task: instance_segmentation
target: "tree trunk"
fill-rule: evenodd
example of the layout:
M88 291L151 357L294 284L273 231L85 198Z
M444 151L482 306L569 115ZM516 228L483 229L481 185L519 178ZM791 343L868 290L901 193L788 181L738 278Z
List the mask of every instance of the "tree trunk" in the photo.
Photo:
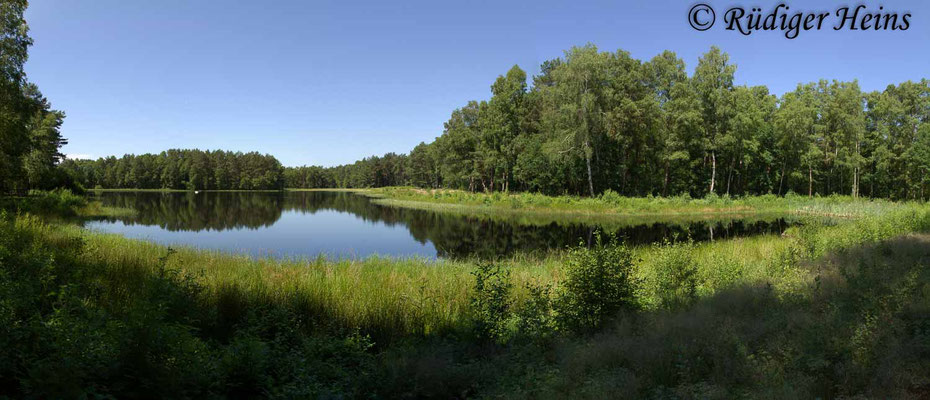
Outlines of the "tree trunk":
M782 194L783 186L785 178L787 163L787 158L786 158L783 164L783 166L780 178L779 188L778 195L781 196Z
M591 164L591 156L587 154L586 155L587 176L588 178L589 190L591 197L595 197L593 186L593 182Z
M663 197L667 197L667 192L669 180L669 171L670 167L668 161L666 161L665 166L664 182L663 187Z
M587 85L587 75L583 81L582 110L582 120L584 124L584 147L590 196L594 197L593 181L591 163L591 155L593 152L590 143L590 128L588 124L587 103L584 99L584 94L587 94L588 90Z
M859 165L860 147L860 143L857 138L856 145L856 166L854 170L853 185L853 194L852 194L854 198L858 198L859 192Z
M809 164L809 198L812 198L812 165Z
M711 182L709 190L709 193L714 193L715 182L716 170L716 162L715 151L712 151L712 173Z
M731 160L731 164L729 168L727 179L727 182L726 193L729 197L732 178L733 171L735 164L735 159Z

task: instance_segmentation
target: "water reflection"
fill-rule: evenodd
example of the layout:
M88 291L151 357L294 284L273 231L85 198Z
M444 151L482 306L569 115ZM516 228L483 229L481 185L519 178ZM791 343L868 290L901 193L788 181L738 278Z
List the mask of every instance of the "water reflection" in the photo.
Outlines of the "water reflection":
M203 193L106 192L95 195L106 205L136 209L137 214L130 217L109 218L86 222L88 227L171 244L182 244L261 255L290 256L315 256L321 253L331 257L351 257L373 255L441 257L446 258L469 257L494 258L519 252L542 251L590 241L594 231L599 229L620 236L628 244L645 244L685 238L701 241L769 233L777 234L799 221L776 217L689 221L652 221L640 219L609 219L581 222L555 217L522 218L460 215L382 206L366 197L345 192L207 192Z

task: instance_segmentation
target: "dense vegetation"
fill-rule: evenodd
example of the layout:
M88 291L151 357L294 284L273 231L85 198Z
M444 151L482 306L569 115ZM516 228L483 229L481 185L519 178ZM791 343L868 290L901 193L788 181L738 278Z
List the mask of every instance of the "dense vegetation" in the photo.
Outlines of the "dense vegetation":
M750 87L734 85L735 64L716 46L702 56L690 77L686 72L684 62L669 50L643 63L623 51L601 52L591 45L568 50L563 58L547 61L528 87L526 73L516 66L493 82L490 101L472 101L454 112L436 141L418 144L408 155L390 153L335 167L304 166L284 169L270 156L213 151L171 150L164 153L63 163L69 176L86 187L199 189L359 188L411 185L426 188L448 188L472 191L522 191L593 196L608 190L624 196L725 195L842 194L902 200L930 198L930 91L930 80L900 83L875 92L862 92L857 82L821 81L797 85L796 89L777 98L763 86Z
M12 0L0 2L0 195L12 192L22 193L31 188L51 188L68 184L65 176L55 166L62 156L59 152L60 146L68 142L61 136L59 129L65 116L63 112L51 109L51 105L42 95L36 85L27 80L22 68L28 57L28 48L32 43L23 15L26 5L26 0Z
M284 171L271 156L193 150L68 163L55 169L62 138L58 131L63 114L53 110L21 72L29 44L21 0L5 0L0 11L0 190L18 194L0 198L0 381L0 398L597 398L923 398L928 392L930 345L930 237L911 233L930 231L930 208L924 203L856 200L859 195L899 198L926 198L927 82L900 84L880 94L860 94L854 82L806 85L777 101L763 89L732 87L732 67L716 48L704 56L693 77L686 77L681 62L668 52L648 63L585 46L545 65L531 91L517 68L495 82L493 99L457 110L442 137L403 156L391 155L331 169L309 167ZM385 201L412 201L439 207L482 205L491 210L516 209L673 210L778 206L805 212L850 217L844 224L794 226L781 234L707 242L628 247L598 235L593 246L581 245L537 259L516 256L491 262L374 259L338 261L258 259L158 244L88 231L68 222L74 216L132 215L134 211L91 203L68 190L24 192L29 189L70 185L69 178L85 186L196 189L280 189L284 178L293 186L383 186L404 183L489 191L526 190L587 195L591 197L389 189ZM176 223L229 228L222 215L179 215ZM276 217L282 206L271 197L246 224L261 224ZM765 196L734 199L722 194L805 192L847 193L851 196ZM629 194L655 194L686 193L661 199L630 199ZM140 207L138 218L146 218L164 203ZM360 207L349 200L333 207Z
M245 153L222 151L178 150L173 149L157 154L128 155L118 158L112 156L95 160L66 160L61 166L73 178L87 188L177 189L198 190L279 190L284 187L283 168L278 160L270 155L262 155L256 152Z
M564 57L545 62L529 88L526 83L526 73L516 66L493 82L490 101L473 101L453 112L441 136L431 143L418 145L406 156L392 154L367 158L350 165L329 168L315 167L288 168L285 174L288 187L379 187L405 183L421 187L493 191L519 190L557 194L569 193L594 195L609 189L626 196L689 194L700 198L710 193L737 195L774 193L841 194L898 199L928 198L930 189L930 81L906 82L875 92L862 92L857 82L821 81L797 85L796 89L777 98L763 86L750 87L734 85L735 65L716 46L702 56L690 77L682 60L669 50L645 62L634 59L625 51L601 52L591 45L568 50Z
M516 257L492 264L446 261L438 265L419 260L261 260L189 249L173 250L153 243L85 231L73 225L49 224L31 216L0 214L0 342L9 350L0 357L0 396L50 398L99 397L328 397L373 398L421 397L596 398L707 398L766 397L774 398L917 397L926 389L927 328L930 249L926 236L897 237L908 232L930 229L930 213L924 205L906 204L876 209L867 202L846 202L854 221L834 226L808 225L775 235L734 240L629 248L603 240L595 248L577 247L538 261ZM73 204L75 198L65 192L35 196L33 204Z

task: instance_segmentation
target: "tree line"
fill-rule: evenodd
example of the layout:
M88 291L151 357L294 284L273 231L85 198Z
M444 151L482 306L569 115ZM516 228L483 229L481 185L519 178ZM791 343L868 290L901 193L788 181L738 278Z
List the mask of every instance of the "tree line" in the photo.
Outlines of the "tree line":
M95 160L66 160L61 165L71 178L87 188L177 189L198 190L279 190L284 188L284 169L279 161L271 155L263 155L256 152L242 153L243 152L188 150L171 149L157 154L127 155L117 158L112 156Z
M171 150L160 153L61 162L60 147L67 143L59 131L66 114L53 108L34 83L28 81L23 68L32 42L23 16L26 0L9 0L0 5L0 193L63 187L206 189L255 189L357 187L412 185L427 188L454 188L475 191L528 191L556 194L594 195L609 190L628 196L688 194L692 196L804 193L825 195L837 193L896 199L927 199L930 191L930 80L889 85L883 91L863 92L856 81L823 80L803 84L777 98L764 86L735 85L736 67L718 47L711 47L689 75L683 60L668 50L645 62L624 51L604 52L591 45L571 48L562 57L546 61L528 85L527 74L516 65L492 83L490 100L472 101L453 111L440 136L430 143L420 143L407 154L390 153L335 167L306 166L286 169L271 155L219 151Z
M563 57L545 62L529 86L526 73L516 65L492 83L490 101L471 101L453 112L441 135L430 143L420 143L407 156L392 154L364 159L352 164L329 168L311 167L288 168L285 175L289 187L375 187L403 183L428 188L454 188L475 191L504 191L513 190L594 195L608 189L627 196L688 194L692 196L802 193L826 195L836 193L898 199L927 199L930 189L930 81L905 82L872 92L863 92L856 81L823 80L798 85L794 90L776 98L765 86L734 85L735 64L716 46L702 56L690 77L683 60L668 50L646 62L632 58L626 51L602 52L592 45L569 49Z

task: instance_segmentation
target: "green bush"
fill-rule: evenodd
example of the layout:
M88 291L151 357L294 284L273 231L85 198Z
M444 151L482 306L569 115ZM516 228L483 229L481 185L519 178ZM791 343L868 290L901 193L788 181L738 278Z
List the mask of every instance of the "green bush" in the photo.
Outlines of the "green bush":
M547 285L545 286L539 286L527 284L526 289L528 293L528 297L517 313L517 331L522 338L539 343L545 342L553 336L555 329L555 322L552 315L552 310L551 287Z
M501 342L505 340L508 332L507 325L511 315L512 296L512 285L509 272L498 264L488 263L479 263L476 269L472 274L475 278L475 285L469 300L470 309L474 323L474 329L476 334L480 339Z
M690 242L677 244L667 243L659 248L657 258L654 266L656 273L655 295L660 306L669 309L674 309L691 305L697 300L697 290L699 282L697 265L693 259L694 244Z
M631 250L613 241L609 244L603 244L601 236L598 232L595 247L590 249L580 246L570 251L565 269L565 276L554 304L558 325L561 330L577 332L589 332L600 328L609 320L617 316L621 311L641 309L640 292L642 282L634 276L634 263Z
M623 199L621 195L611 189L607 189L599 195L600 200L608 204L613 205L619 205Z
M0 347L0 397L25 398L204 398L230 397L325 398L358 397L362 389L374 393L375 368L369 339L354 332L342 332L314 326L307 316L298 314L289 304L267 301L247 304L243 315L231 326L223 324L216 298L202 288L194 277L166 267L173 254L169 251L155 267L144 267L131 262L113 264L85 258L85 243L30 216L14 218L0 211Z
M20 202L17 208L22 212L28 212L36 214L60 216L73 216L78 208L86 205L86 199L82 196L75 194L70 189L58 189L50 191L30 191L29 197Z

